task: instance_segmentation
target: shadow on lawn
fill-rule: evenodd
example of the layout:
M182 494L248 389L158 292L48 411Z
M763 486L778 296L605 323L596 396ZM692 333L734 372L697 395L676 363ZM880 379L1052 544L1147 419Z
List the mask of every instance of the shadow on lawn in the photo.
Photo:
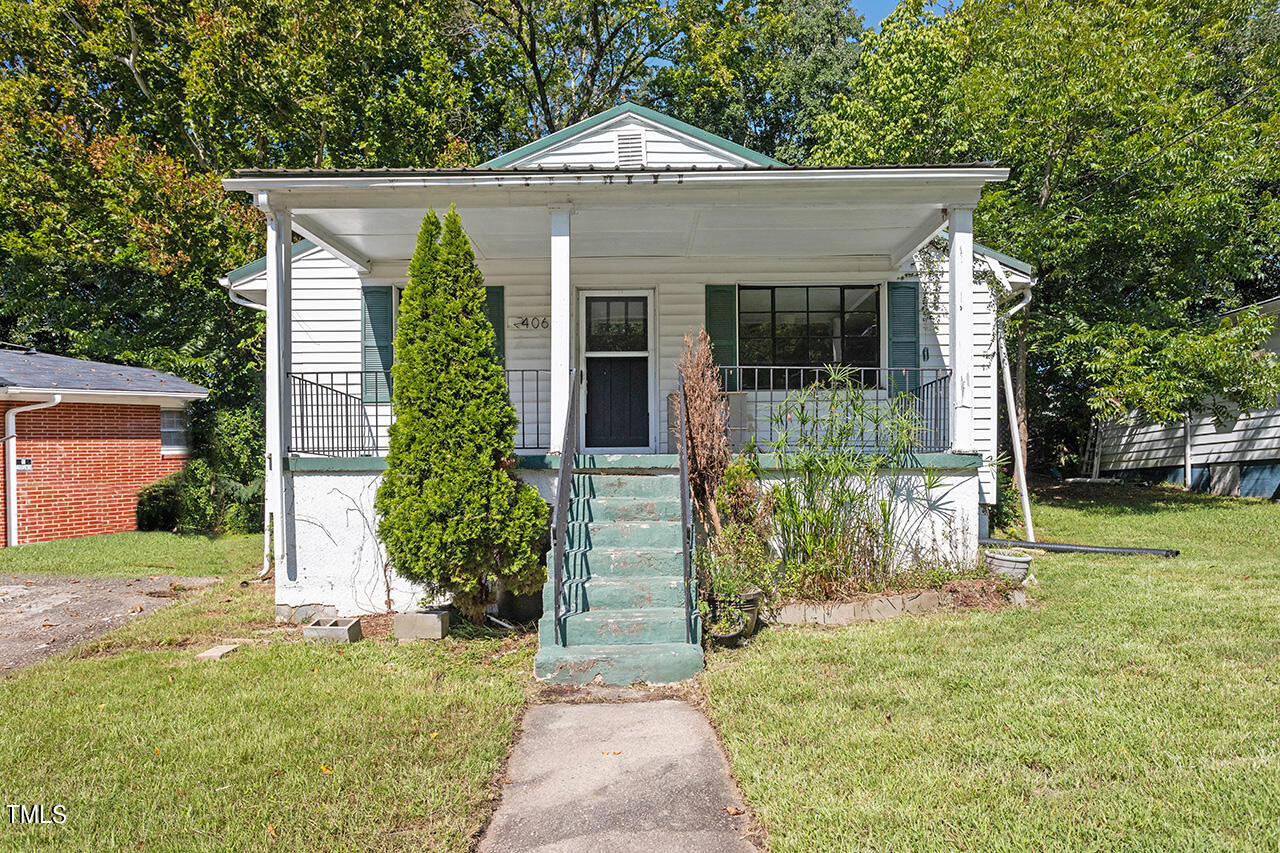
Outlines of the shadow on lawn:
M1176 486L1158 485L1063 483L1046 479L1038 480L1032 479L1029 489L1039 503L1095 515L1139 515L1231 507L1244 502L1254 502L1260 499L1225 497L1196 492L1187 492Z

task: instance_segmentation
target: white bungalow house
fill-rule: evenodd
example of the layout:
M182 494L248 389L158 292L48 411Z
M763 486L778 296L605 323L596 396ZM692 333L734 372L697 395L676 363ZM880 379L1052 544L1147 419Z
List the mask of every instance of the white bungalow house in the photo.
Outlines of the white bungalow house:
M985 505L994 501L997 428L993 337L997 297L974 263L1016 290L1031 286L1028 266L972 244L972 213L984 185L1008 176L993 164L824 168L788 166L651 110L626 103L472 169L251 170L223 182L228 190L250 193L267 218L267 257L224 278L234 301L266 308L268 315L268 510L276 572L278 616L287 617L410 609L423 593L385 571L372 503L384 461L397 298L424 211L456 205L486 280L488 305L518 416L519 475L556 503L561 482L574 491L559 508L566 522L548 584L538 673L544 677L669 680L700 665L696 621L683 571L677 447L671 436L677 362L685 335L707 327L730 399L734 441L768 439L770 407L826 364L848 365L875 399L910 393L924 429L912 469L934 468L945 475L935 497L963 557L975 558ZM919 251L946 229L950 257L935 270L916 269ZM557 480L564 451L574 452L576 478ZM638 514L627 502L643 498L651 515ZM621 645L645 643L642 656ZM938 534L932 521L920 535Z
M1177 424L1153 424L1136 417L1099 426L1093 458L1094 476L1172 483L1222 495L1280 499L1280 398L1273 407L1250 412L1235 412L1232 418L1220 423L1210 411L1199 412ZM1280 318L1280 296L1239 310L1255 309L1265 316ZM1280 323L1276 324L1263 348L1280 354Z

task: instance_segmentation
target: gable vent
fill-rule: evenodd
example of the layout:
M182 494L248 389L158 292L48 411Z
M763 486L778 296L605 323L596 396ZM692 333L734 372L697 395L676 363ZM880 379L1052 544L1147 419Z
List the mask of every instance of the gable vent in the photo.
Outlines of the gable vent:
M645 165L644 135L642 131L622 131L617 134L617 167L621 169L642 169Z

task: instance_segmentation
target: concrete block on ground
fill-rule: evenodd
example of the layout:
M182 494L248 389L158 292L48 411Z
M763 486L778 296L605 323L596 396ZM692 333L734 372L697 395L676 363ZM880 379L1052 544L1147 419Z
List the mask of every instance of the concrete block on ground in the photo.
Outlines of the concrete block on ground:
M445 609L434 609L436 610L410 611L395 614L393 622L393 633L398 640L443 639L449 632L449 611Z
M218 661L238 648L239 644L225 644L213 647L196 655L196 660L213 661Z
M303 627L303 635L308 639L320 641L351 643L361 640L363 636L360 620L356 618L332 618L326 617L318 619Z

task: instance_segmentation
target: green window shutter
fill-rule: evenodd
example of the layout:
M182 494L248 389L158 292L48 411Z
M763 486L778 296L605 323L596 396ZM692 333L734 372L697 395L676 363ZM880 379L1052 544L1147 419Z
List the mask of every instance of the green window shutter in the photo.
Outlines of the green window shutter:
M914 370L919 367L920 338L919 333L920 320L919 283L915 281L900 281L888 283L888 367ZM911 372L897 379L891 374L892 385L899 390L914 389L919 386L919 373Z
M503 363L505 359L505 325L504 292L503 286L485 286L485 293L484 314L493 327L495 334L494 347L499 363Z
M736 367L738 359L737 285L706 285L705 290L705 315L704 324L711 342L713 356L716 364L722 367ZM737 384L736 377L726 377L726 390L736 390Z
M394 295L392 286L371 286L362 288L362 370L367 372L362 376L362 397L365 402L388 402L390 398L390 381L388 373L393 365L394 341Z

